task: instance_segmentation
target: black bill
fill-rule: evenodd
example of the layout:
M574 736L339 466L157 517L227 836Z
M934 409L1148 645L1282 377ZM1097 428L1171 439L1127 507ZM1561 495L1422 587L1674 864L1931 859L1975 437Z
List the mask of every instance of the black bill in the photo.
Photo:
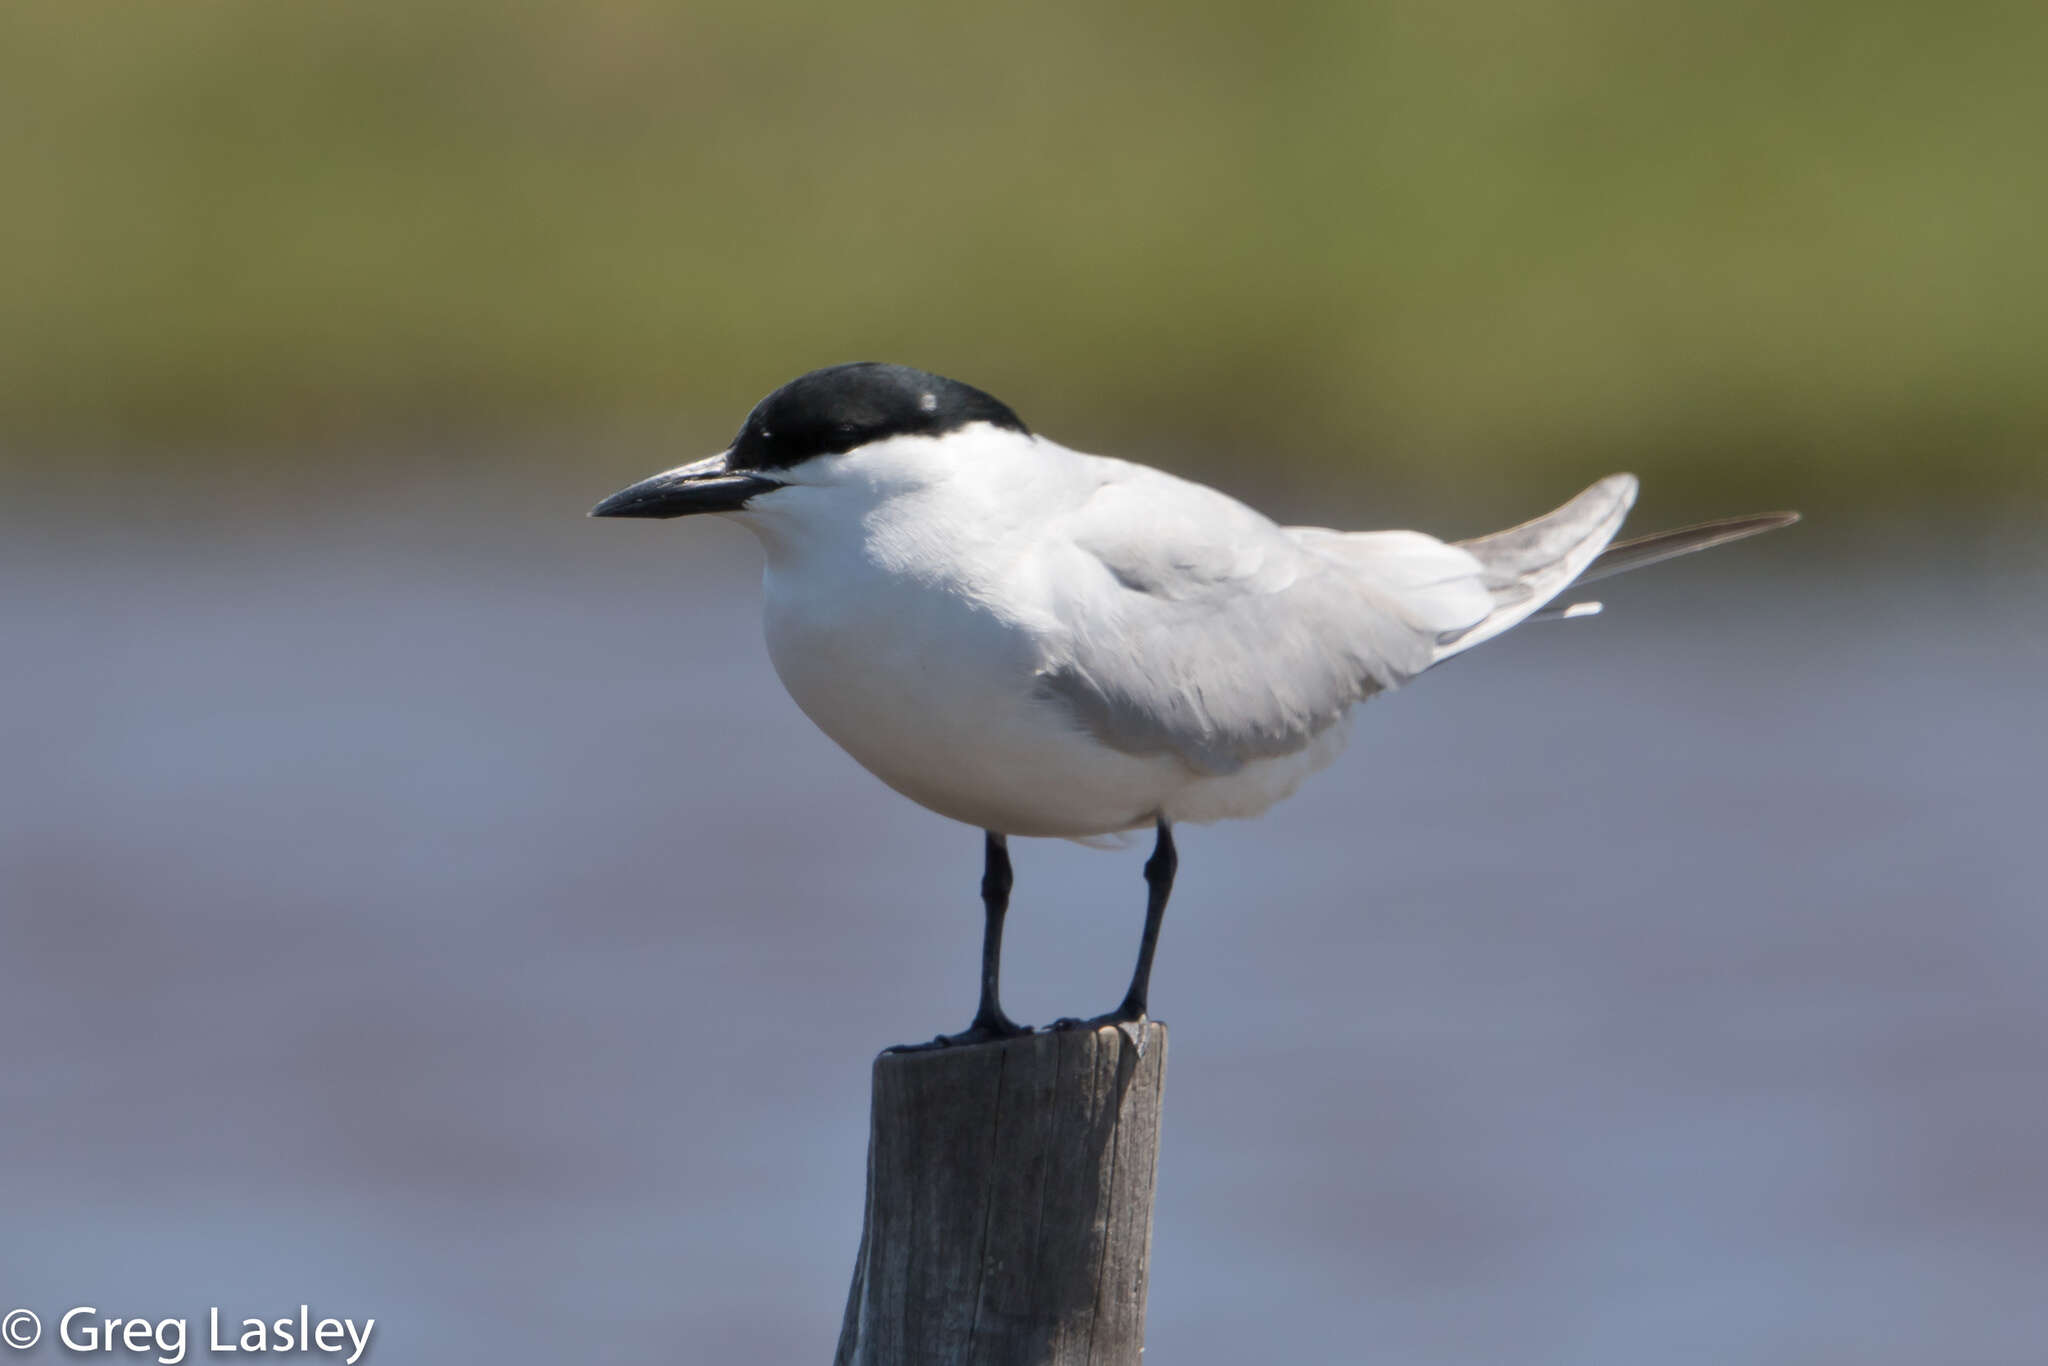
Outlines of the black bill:
M629 486L600 502L589 514L594 517L669 518L693 514L736 511L752 498L782 486L778 481L749 473L724 471L722 457L658 474Z

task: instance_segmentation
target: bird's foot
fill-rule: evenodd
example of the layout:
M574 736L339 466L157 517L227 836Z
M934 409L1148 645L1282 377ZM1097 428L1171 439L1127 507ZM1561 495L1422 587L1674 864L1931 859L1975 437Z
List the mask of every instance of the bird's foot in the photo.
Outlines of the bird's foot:
M1116 1027L1135 1051L1137 1058L1143 1058L1148 1037L1147 1027L1150 1019L1145 1003L1128 998L1117 1008L1092 1022L1096 1027L1109 1026Z
M933 1051L1001 1041L1034 1033L1030 1027L1019 1025L1003 1014L991 1017L977 1016L966 1030L950 1035L938 1035L927 1043L897 1045L884 1051L892 1053Z
M1091 1018L1061 1017L1045 1027L1046 1032L1064 1032L1076 1030L1095 1030L1106 1026L1141 1025L1150 1020L1145 1005L1127 1000L1114 1010Z

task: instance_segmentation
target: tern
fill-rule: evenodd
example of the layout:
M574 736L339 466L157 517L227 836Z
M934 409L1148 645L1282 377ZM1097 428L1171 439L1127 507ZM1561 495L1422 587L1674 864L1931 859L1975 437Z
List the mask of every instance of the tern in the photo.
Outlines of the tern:
M764 633L773 668L801 710L866 769L915 803L984 831L984 938L978 1010L967 1030L934 1042L961 1045L1031 1032L1004 1013L999 992L1001 942L1012 884L1009 836L1097 840L1148 827L1155 832L1138 958L1123 1001L1093 1024L1144 1020L1160 928L1177 867L1174 825L1260 815L1338 754L1353 706L1533 617L1590 615L1600 604L1556 601L1570 587L1791 524L1794 512L1738 517L1613 544L1638 490L1633 475L1610 474L1553 512L1506 531L1455 543L1410 530L1351 532L1280 525L1224 493L1142 464L1078 452L1033 433L1012 409L979 388L904 366L863 361L805 373L759 402L725 452L638 481L595 506L593 517L726 516L751 530L764 548Z

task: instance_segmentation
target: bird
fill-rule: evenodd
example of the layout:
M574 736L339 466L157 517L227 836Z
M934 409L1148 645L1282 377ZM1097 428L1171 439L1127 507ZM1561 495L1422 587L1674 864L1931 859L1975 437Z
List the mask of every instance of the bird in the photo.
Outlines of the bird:
M1346 531L1281 525L1223 492L1144 464L1072 450L1032 431L1008 405L974 386L903 365L861 361L811 370L758 402L725 451L635 482L594 506L591 517L661 519L710 514L744 525L764 548L763 629L772 666L800 710L866 769L904 797L983 832L983 942L978 1007L967 1028L924 1047L970 1045L1029 1033L1000 1004L1000 952L1014 878L1007 843L1014 836L1110 841L1152 831L1139 955L1122 1001L1108 1013L1061 1027L1145 1021L1155 953L1178 865L1174 826L1261 815L1338 755L1356 706L1531 618L1590 616L1601 604L1560 597L1578 585L1792 524L1791 511L1732 518L1615 543L1638 491L1633 475L1609 474L1552 512L1507 530L1453 543L1413 530Z

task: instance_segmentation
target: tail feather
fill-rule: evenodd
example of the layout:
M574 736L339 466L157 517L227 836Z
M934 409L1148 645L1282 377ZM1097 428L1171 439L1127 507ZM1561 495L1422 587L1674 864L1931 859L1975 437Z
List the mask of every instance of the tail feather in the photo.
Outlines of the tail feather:
M1481 564L1480 581L1493 600L1493 608L1475 625L1439 636L1434 653L1436 662L1455 655L1508 629L1542 610L1547 603L1588 570L1618 529L1634 501L1639 486L1633 475L1615 474L1595 483L1561 508L1519 526L1456 544Z
M1565 595L1570 588L1787 526L1801 520L1795 511L1727 518L1614 543L1613 538L1633 504L1639 487L1633 475L1615 474L1599 481L1556 510L1507 530L1449 545L1414 532L1337 533L1313 528L1292 528L1292 534L1359 565L1385 594L1389 606L1413 633L1422 654L1398 672L1404 678L1493 637L1526 620L1567 619L1598 614L1603 604Z

